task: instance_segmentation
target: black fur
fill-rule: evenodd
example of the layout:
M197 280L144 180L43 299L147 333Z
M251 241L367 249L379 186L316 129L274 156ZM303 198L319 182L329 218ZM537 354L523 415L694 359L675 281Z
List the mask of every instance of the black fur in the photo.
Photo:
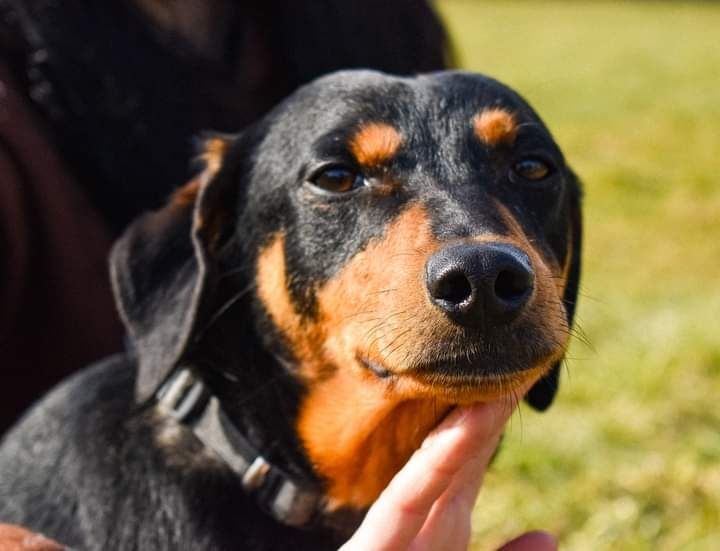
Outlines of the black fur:
M310 322L316 314L316 288L335 274L411 202L422 202L430 213L436 238L447 241L479 234L508 232L493 202L501 201L522 224L534 247L560 265L572 254L570 280L564 300L569 325L574 309L579 273L580 229L580 192L578 183L541 120L518 95L490 78L462 73L441 73L407 79L368 72L342 72L318 80L297 92L258 123L230 140L219 174L209 175L194 205L173 204L136 222L114 248L112 264L118 302L132 341L127 355L110 359L66 381L47 396L4 438L0 451L0 520L24 525L79 549L320 549L336 547L357 524L322 517L314 527L302 531L278 525L258 508L253 497L244 495L235 476L188 433L153 408L152 394L179 362L192 365L216 395L237 428L271 461L298 479L321 485L295 433L298 405L306 389L296 375L293 356L257 298L254 278L258 254L274 233L284 232L289 292L298 311ZM379 197L363 189L339 197L319 194L306 182L326 163L353 164L345 141L361 124L378 119L403 131L404 143L388 170L399 186L394 193ZM486 353L498 370L525 370L547 347L530 324L487 336ZM496 105L515 112L522 127L514 146L487 148L474 137L470 122L475 112ZM540 154L554 165L553 173L540 183L510 182L509 170L518 157ZM540 409L549 406L557 388L557 368L530 393L529 402ZM572 248L566 237L572 229Z

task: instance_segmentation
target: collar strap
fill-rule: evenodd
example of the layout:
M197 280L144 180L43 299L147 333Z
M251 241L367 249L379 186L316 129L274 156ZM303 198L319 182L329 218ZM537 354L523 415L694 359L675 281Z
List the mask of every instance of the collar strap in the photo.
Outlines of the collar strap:
M283 471L268 462L235 427L225 413L218 399L210 393L206 385L187 368L181 368L173 373L156 394L157 408L191 430L206 448L210 449L239 477L244 490L255 496L260 506L278 522L295 527L306 527L316 516L321 496L315 489L295 482Z

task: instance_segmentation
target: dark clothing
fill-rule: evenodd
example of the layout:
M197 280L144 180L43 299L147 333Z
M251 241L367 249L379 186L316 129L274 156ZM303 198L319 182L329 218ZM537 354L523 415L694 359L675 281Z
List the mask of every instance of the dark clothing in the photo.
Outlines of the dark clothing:
M150 25L130 0L0 0L0 434L36 396L73 370L121 348L122 329L114 309L106 273L106 258L111 242L138 213L160 206L171 192L190 178L195 136L204 130L237 131L254 120L298 86L323 73L343 68L364 67L405 74L445 68L446 41L442 26L427 3L416 0L318 0L303 3L269 0L232 3L232 16L223 56L211 61L200 57L180 37L163 34Z
M85 197L49 138L46 130L5 65L0 62L0 378L0 430L6 428L30 402L67 374L91 361L120 349L122 331L113 306L105 259L112 239L106 225Z

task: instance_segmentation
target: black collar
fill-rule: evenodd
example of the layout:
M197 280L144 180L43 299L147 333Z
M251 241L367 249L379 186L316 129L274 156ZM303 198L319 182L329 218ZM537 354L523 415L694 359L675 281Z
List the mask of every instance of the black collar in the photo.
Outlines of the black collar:
M254 495L260 507L280 523L295 527L307 527L317 518L322 495L317 488L295 481L284 471L268 462L236 428L225 413L218 399L210 393L206 385L186 366L175 371L156 394L157 408L163 413L170 416L190 429L199 440L240 477L242 487L250 494Z

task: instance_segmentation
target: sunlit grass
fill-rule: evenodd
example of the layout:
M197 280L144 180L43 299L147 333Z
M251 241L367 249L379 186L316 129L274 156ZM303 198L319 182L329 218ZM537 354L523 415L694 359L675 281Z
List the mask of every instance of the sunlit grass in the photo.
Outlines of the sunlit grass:
M662 3L507 2L440 0L438 4L455 38L461 66L492 75L519 90L543 116L586 186L586 244L579 320L593 347L575 343L556 405L546 414L538 415L525 408L521 419L516 416L476 509L474 547L484 550L523 530L544 526L562 536L563 549L720 549L720 75L720 3Z

